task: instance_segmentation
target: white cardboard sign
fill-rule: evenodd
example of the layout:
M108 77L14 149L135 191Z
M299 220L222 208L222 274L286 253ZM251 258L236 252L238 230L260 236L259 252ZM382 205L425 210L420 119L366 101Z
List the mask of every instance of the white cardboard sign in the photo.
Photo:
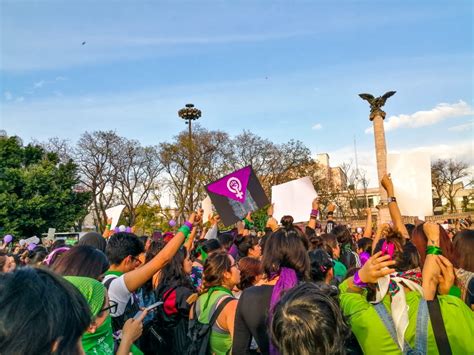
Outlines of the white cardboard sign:
M311 180L309 177L305 177L272 187L272 202L274 205L274 210L273 217L279 222L284 215L291 215L294 219L294 223L308 221L310 216L312 201L317 197L317 193L315 190Z
M112 218L112 224L111 222L110 230L112 230L116 227L119 220L120 216L122 212L125 207L125 205L117 205L117 206L110 208L106 210L106 214L108 218Z
M399 208L402 214L406 216L417 216L424 221L425 216L433 216L432 201L431 166L430 154L425 152L407 152L405 153L389 153L387 157L387 170L391 175Z
M209 196L207 196L201 203L203 211L203 223L207 223L209 219L209 214L213 213L213 207L212 202Z

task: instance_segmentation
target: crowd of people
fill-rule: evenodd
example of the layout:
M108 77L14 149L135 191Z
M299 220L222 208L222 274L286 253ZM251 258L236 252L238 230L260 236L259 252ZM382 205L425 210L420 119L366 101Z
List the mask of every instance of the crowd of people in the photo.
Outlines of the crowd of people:
M474 352L474 233L469 222L451 236L438 224L420 221L417 225L404 225L391 180L386 174L381 182L389 197L388 206L392 222L373 227L371 214L368 210L366 228L353 231L336 220L332 203L323 214L317 199L308 208L308 223L296 224L290 215L275 221L272 206L268 210L268 220L264 231L256 231L250 214L231 230L219 230L219 216L211 216L208 228L203 228L201 211L190 214L184 224L173 233L138 236L130 232L111 232L109 227L103 235L93 232L84 235L75 246L68 246L59 239L51 245L20 246L14 241L3 245L0 254L0 354L295 354L466 354Z

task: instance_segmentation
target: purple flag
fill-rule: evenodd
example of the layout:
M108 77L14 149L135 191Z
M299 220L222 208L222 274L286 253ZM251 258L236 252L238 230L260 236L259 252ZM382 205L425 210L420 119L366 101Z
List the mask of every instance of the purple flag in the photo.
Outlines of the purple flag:
M248 212L253 212L269 203L264 191L256 175L251 166L247 166L228 175L206 186L206 190L213 204L220 216L225 226L229 226L244 218Z
M241 203L245 202L246 196L246 192L249 179L251 172L251 167L247 166L228 175L212 183L207 186L208 191L212 192L216 194L224 196L237 201Z

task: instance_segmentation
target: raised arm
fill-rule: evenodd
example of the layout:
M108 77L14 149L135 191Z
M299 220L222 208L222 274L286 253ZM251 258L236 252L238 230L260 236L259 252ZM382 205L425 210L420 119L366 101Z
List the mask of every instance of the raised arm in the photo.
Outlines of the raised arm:
M375 236L372 243L372 254L374 254L374 252L375 248L379 241L382 237L383 235L385 238L386 230L387 232L390 228L390 226L388 223L384 223L382 224L377 226L377 228Z
M276 231L279 227L278 223L274 217L273 219L274 206L272 203L268 208L267 210L267 214L268 218L266 224L266 228L270 228L273 232Z
M381 183L383 187L386 191L389 199L388 205L389 211L392 221L394 225L394 229L398 231L401 235L408 239L409 238L409 234L403 222L401 214L396 199L394 190L393 183L389 175L385 174L382 179Z
M363 237L370 238L371 238L372 234L372 214L371 209L369 206L365 211L366 215L367 215L366 219L366 223L364 231Z
M309 221L308 223L308 227L315 229L316 228L317 218L319 214L319 198L315 198L312 202L312 208Z
M183 244L186 238L185 234L180 230L166 245L156 256L147 263L140 267L132 271L125 273L124 280L128 290L131 292L135 291L153 277L153 275L166 265L173 257ZM188 221L189 223L194 224L196 213L192 213Z
M184 244L184 246L187 250L189 252L191 251L194 241L195 237L197 233L198 227L202 220L202 215L203 211L201 208L196 215L195 218L193 226L191 232L188 237Z

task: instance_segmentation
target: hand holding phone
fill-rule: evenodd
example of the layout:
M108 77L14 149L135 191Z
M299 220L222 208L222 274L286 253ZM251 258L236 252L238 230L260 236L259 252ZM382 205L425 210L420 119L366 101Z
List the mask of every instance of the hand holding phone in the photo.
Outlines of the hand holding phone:
M144 310L148 313L152 311L158 307L159 306L163 304L162 300L157 302L152 304L145 308ZM141 310L132 318L134 319L138 319L141 315L143 312L143 310Z

